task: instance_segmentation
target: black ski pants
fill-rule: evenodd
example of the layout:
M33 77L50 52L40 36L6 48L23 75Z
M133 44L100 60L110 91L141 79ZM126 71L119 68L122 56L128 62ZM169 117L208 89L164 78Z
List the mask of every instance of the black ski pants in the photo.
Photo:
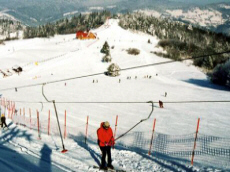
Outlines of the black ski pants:
M102 154L101 163L101 167L105 167L105 162L106 156L107 154L108 160L108 166L112 165L111 152L111 146L103 146L105 147L100 147Z
M1 117L1 126L3 129L3 124L4 124L6 128L7 126L7 125L5 121L5 117Z

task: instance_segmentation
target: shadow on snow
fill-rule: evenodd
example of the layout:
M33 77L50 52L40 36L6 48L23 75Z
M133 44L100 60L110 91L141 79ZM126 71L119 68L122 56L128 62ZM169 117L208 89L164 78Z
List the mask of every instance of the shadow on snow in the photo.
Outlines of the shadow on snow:
M33 152L36 156L31 155L28 150L28 148L23 146L23 143L14 143L13 140L15 138L22 138L30 142L34 140L32 140L32 135L28 133L19 129L16 127L9 128L11 129L6 130L2 130L2 132L0 136L0 148L1 158L0 156L1 171L5 171L12 172L16 171L19 172L39 172L44 171L49 172L53 171L57 172L64 171L59 168L53 165L51 165L51 158L52 150L45 143L39 153ZM7 125L11 127L12 123L12 122ZM12 148L14 149L9 149Z
M195 85L202 87L213 89L218 90L226 91L230 91L230 88L226 86L217 85L212 83L208 80L194 79L190 79L188 80L184 80L185 82Z

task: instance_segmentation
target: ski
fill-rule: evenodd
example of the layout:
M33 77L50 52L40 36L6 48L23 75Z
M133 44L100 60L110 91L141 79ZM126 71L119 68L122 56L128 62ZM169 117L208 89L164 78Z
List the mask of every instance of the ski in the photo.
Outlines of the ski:
M94 169L97 169L101 171L110 172L127 172L125 170L119 169L113 169L109 168L107 169L99 169L101 168L97 166L93 166Z

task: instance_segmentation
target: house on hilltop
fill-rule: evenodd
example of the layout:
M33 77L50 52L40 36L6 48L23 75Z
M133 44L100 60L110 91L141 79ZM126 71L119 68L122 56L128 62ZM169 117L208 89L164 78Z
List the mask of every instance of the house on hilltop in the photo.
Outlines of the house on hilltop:
M91 32L87 32L79 31L76 33L76 39L82 39L80 40L85 39L96 39L97 36L95 36L97 35Z

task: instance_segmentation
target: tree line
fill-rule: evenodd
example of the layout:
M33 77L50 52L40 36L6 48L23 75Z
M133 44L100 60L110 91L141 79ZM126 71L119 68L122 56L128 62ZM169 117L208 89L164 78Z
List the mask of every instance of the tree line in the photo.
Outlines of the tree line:
M85 15L80 14L71 18L67 18L59 20L54 23L49 23L37 27L33 27L27 26L24 31L24 38L44 37L50 37L55 35L56 34L65 34L76 33L76 32L81 30L86 31L84 30L89 30L92 28L96 28L102 25L111 14L107 11L104 11L100 12L93 12L89 14L85 14Z
M3 43L4 40L8 40L17 39L19 38L19 31L23 29L23 25L18 21L14 21L9 19L0 19L0 35L4 36L3 37L3 38L4 39L0 40L0 44ZM13 37L10 36L11 33L15 33L15 36Z

